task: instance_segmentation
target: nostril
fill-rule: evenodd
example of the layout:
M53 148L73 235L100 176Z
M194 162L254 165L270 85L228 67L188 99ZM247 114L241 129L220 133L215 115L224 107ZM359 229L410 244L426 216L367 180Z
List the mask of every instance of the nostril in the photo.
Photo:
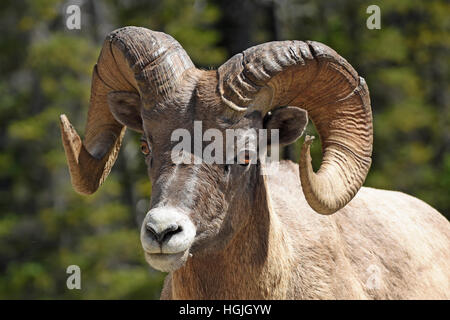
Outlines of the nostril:
M161 239L162 241L163 242L171 237L171 236L176 234L182 231L181 227L175 224L171 225L164 231Z
M170 224L166 229L164 232L164 233L168 233L173 232L177 233L180 228L177 224Z
M146 225L146 230L156 239L158 238L158 234L154 228L153 228L152 224L148 223Z
M156 231L157 228L148 222L146 225L146 229L150 234L157 242L161 244L166 241L173 235L182 231L182 229L179 225L175 224L171 224L161 231Z

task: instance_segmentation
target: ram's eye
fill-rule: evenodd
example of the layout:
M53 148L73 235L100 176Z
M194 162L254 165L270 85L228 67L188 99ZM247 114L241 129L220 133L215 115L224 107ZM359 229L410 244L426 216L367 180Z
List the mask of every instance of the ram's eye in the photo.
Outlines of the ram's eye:
M237 158L239 164L243 166L247 166L251 163L252 159L252 155L250 151L246 150L246 151L241 152Z
M140 148L143 155L148 156L150 153L150 149L147 142L145 141L141 141L141 145Z

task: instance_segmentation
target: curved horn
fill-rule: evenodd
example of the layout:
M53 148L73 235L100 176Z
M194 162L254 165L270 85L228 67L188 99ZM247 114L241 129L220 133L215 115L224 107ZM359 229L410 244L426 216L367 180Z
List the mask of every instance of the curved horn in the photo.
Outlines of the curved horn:
M260 110L264 114L278 106L296 106L307 110L310 117L316 127L322 141L323 158L321 166L317 173L312 170L309 148L312 141L308 136L303 147L300 160L300 177L306 200L315 211L322 214L331 214L343 207L351 200L363 184L371 164L372 142L372 119L368 86L347 61L330 48L321 43L310 41L279 41L267 43L250 48L234 56L219 68L219 90L223 102L235 111L245 111Z
M90 194L96 191L108 175L117 157L125 131L125 127L115 120L108 107L107 98L108 94L115 91L129 91L140 95L142 105L146 108L150 108L156 103L161 102L168 98L177 84L184 71L194 66L187 54L178 42L170 36L166 34L136 27L126 27L111 32L106 38L92 76L91 96L84 141L83 143L65 115L60 115L62 139L68 163L72 184L75 190L82 194Z

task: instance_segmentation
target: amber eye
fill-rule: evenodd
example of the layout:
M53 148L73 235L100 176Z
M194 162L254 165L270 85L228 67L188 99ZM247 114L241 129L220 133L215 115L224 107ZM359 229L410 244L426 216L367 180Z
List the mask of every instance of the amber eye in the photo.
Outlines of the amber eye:
M246 156L243 160L244 164L246 165L250 164L250 160L251 161L248 154L246 154Z
M251 160L251 155L249 151L243 151L239 156L239 162L237 162L241 165L246 166L250 164L252 159Z
M142 141L141 142L141 146L140 146L142 154L144 154L146 156L150 154L150 149L147 143L148 142Z

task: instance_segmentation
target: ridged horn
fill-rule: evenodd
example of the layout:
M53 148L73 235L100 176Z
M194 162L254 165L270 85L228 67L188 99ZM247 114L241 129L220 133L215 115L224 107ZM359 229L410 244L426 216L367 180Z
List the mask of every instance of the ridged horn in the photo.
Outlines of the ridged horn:
M117 91L126 91L139 94L143 107L150 108L156 103L162 102L172 95L184 71L194 66L186 52L176 40L167 34L137 27L125 27L112 32L106 37L97 63L93 70L90 102L85 133L85 138L83 142L65 115L61 115L60 120L62 138L70 173L72 184L75 190L82 194L90 194L96 191L108 175L117 157L126 128L115 119L109 109L107 98L109 93Z
M362 185L370 168L373 138L372 127L372 118L368 88L365 82L347 61L326 45L311 41L276 41L252 47L232 57L218 69L219 83L219 92L224 103L237 112L250 112L258 109L264 114L279 106L295 106L305 109L316 127L322 143L323 159L319 170L316 174L312 168L309 148L312 141L308 136L302 149L299 165L301 183L306 200L315 211L322 214L331 214L343 207L353 198Z

